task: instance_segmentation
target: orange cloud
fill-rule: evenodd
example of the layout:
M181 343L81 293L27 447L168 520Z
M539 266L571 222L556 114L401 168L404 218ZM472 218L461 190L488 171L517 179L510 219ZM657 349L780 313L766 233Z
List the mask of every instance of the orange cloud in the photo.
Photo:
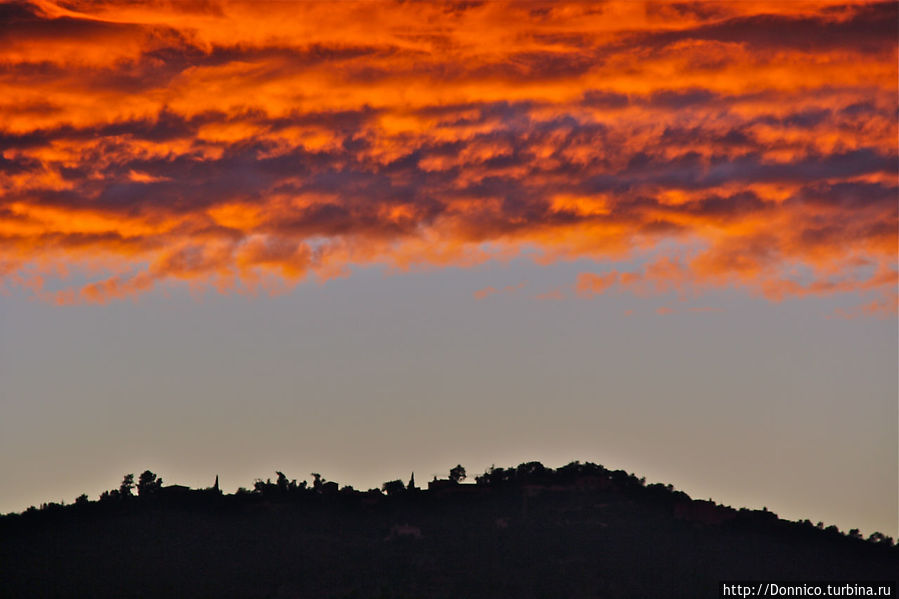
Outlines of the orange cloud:
M837 308L829 318L853 319L858 317L873 316L883 318L894 318L899 312L899 294L892 292L870 302L847 309Z
M665 256L647 264L642 271L628 272L611 271L599 274L587 272L578 274L574 289L583 298L602 294L611 289L625 290L641 295L676 291L682 296L699 293L707 289L727 286L744 287L773 301L780 301L788 297L803 297L813 295L829 295L848 292L886 294L895 293L899 272L892 266L882 265L872 274L859 274L859 265L846 261L837 268L807 277L805 282L783 276L783 264L779 261L752 269L749 276L737 266L709 272L703 268L703 261L709 252L704 252L691 259ZM881 306L884 301L878 300L872 305ZM864 313L875 313L882 310L871 309ZM860 266L870 266L866 262Z
M488 287L475 291L473 295L474 295L475 299L483 299L491 295L499 293L499 290L489 285Z
M516 285L509 285L499 289L497 289L491 286L475 291L474 294L475 299L483 299L491 295L503 293L511 293L522 289L525 285L525 283L520 283Z
M663 255L639 272L584 273L574 287L582 297L618 288L645 294L737 285L770 299L841 292L882 295L895 289L897 242L897 55L895 2L585 3L418 3L395 6L364 2L305 3L195 2L153 4L37 0L0 6L8 31L0 40L0 284L59 303L112 301L176 282L228 292L282 290L309 278L344 276L352 265L381 265L395 269L466 266L534 250L540 263L579 258L614 261L661 251ZM83 286L51 292L61 271L84 271L91 280Z

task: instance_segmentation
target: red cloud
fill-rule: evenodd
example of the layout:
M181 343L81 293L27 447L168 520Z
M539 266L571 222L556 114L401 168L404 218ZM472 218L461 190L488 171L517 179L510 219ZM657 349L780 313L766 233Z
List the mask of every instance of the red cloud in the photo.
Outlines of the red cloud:
M741 3L681 6L610 2L595 6L557 1L535 10L531 3L413 4L397 9L370 3L255 4L229 1L144 7L127 2L43 2L0 5L0 16L10 27L0 44L0 274L7 287L22 287L39 297L63 303L110 301L176 282L228 291L286 288L310 277L344 276L353 264L407 268L474 264L536 248L541 262L584 257L612 262L656 249L665 255L641 271L583 274L575 289L585 296L618 287L644 294L736 285L771 298L841 292L884 294L895 288L897 241L897 157L895 3ZM59 271L81 269L93 278L82 287L53 291Z

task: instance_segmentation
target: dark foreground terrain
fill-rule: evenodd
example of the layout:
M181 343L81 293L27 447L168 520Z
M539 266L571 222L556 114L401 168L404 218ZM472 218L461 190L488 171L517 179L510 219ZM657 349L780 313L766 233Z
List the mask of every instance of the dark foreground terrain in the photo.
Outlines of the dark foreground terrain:
M554 471L531 462L512 469L494 469L477 478L477 483L457 483L460 472L454 468L454 480L432 481L429 491L410 488L398 481L384 484L388 494L342 489L317 477L311 487L280 475L275 483L258 481L254 490L225 496L216 489L194 490L176 486L165 487L153 476L141 476L140 496L132 495L128 476L121 487L93 503L82 496L73 506L51 504L0 518L0 597L386 598L490 598L717 597L719 580L894 580L899 570L899 552L890 539L878 534L868 540L808 522L788 522L767 511L734 510L706 501L695 501L668 486L648 484L624 472L578 462Z

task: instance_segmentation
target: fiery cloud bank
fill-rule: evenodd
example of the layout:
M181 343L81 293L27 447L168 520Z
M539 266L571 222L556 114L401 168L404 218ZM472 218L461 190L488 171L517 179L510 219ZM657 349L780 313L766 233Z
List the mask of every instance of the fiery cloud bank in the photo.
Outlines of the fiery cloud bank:
M862 298L861 312L894 313L897 276L897 6L896 2L572 3L279 3L159 2L151 6L99 1L0 4L0 275L6 288L23 287L42 299L61 303L104 302L177 281L228 291L283 288L312 275L323 279L345 273L350 265L382 264L394 268L468 264L528 252L539 260L647 258L643 271L583 273L574 284L578 294L593 295L613 287L645 292L736 286L773 298L852 291Z

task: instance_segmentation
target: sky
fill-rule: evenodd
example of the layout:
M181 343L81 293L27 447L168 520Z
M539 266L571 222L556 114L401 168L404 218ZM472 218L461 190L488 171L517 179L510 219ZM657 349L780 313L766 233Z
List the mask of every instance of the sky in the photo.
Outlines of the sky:
M280 470L302 480L312 472L365 489L414 472L421 482L461 462L472 474L533 459L556 467L573 460L593 461L731 505L770 509L785 517L897 535L897 370L898 111L896 2L275 2L40 2L0 3L0 477L0 513L117 487L123 473L151 469L172 483L208 486L217 474L228 491Z

